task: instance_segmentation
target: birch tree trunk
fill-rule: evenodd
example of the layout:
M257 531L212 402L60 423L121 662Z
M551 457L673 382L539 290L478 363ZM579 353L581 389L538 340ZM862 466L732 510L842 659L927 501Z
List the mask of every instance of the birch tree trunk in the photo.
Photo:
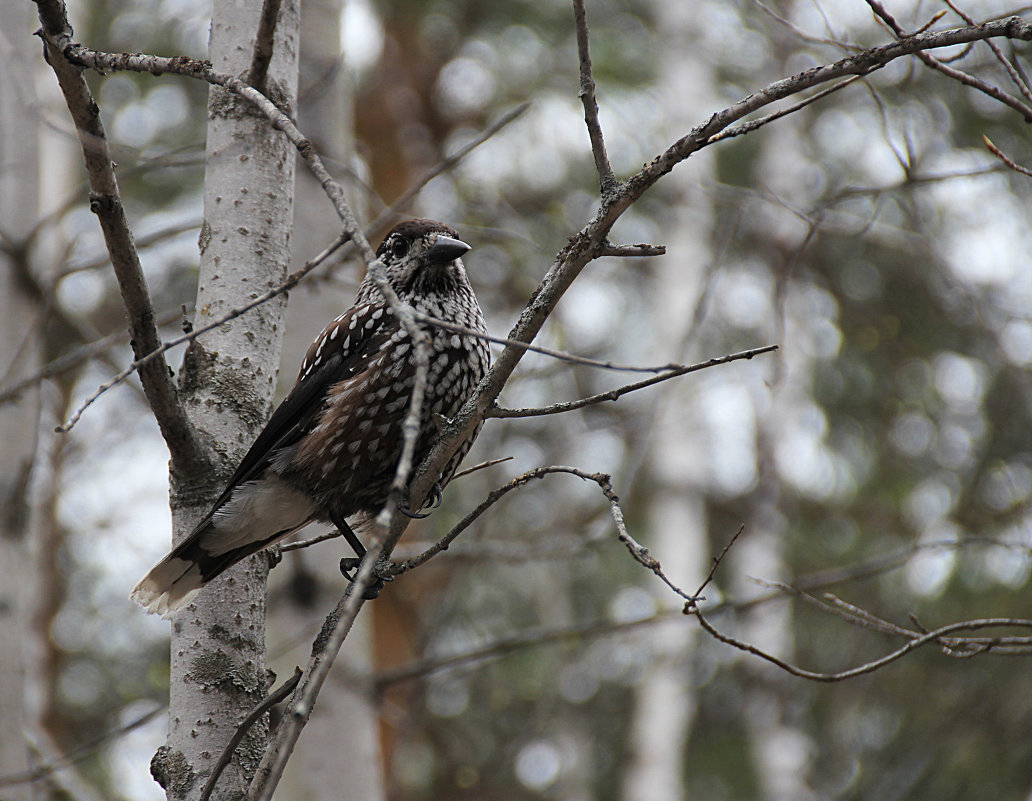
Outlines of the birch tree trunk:
M265 585L268 569L267 555L258 554L223 574L172 619L169 741L156 755L151 768L171 799L195 799L239 722L265 694L270 683L265 666ZM219 88L210 89L204 210L196 322L201 325L281 283L288 268L292 214L295 155L287 140L251 111L247 104ZM172 459L172 505L175 541L184 538L208 508L269 415L279 360L285 299L281 296L199 338L188 351L180 380L181 397L193 423L217 454L215 476L180 475ZM209 54L216 70L240 75L248 70L262 4L259 0L214 0ZM291 115L296 97L298 8L296 0L284 0L279 16L266 93ZM254 725L223 773L212 799L230 799L244 793L266 745L267 722Z
M40 303L28 280L31 250L18 247L26 243L38 216L39 154L35 118L23 112L32 96L33 40L26 34L34 28L33 7L26 2L5 11L5 25L27 33L9 37L9 66L0 77L0 234L10 249L0 251L0 378L10 385L37 371L41 363ZM37 446L40 397L38 388L25 391L20 399L6 406L0 416L0 623L0 716L5 730L0 735L0 776L25 773L30 766L24 723L25 652L28 636L31 581L29 538L30 520L29 480ZM33 797L31 784L19 784L3 788L4 801L25 801Z

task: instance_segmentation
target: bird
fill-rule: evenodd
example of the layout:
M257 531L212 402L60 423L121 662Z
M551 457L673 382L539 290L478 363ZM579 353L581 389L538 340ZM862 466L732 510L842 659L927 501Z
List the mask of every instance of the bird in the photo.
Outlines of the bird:
M367 272L351 307L328 324L309 346L295 383L245 455L225 489L199 524L136 585L130 597L146 610L167 617L190 602L203 587L238 561L271 546L313 521L336 525L360 558L365 550L352 528L368 523L385 505L403 447L402 424L408 412L416 374L415 349L410 336ZM415 311L450 324L463 333L427 323L429 365L413 464L418 465L437 440L442 422L454 418L472 394L491 363L485 320L460 258L471 249L450 225L421 217L400 222L389 231L375 252L395 293ZM480 431L480 425L449 460L435 487L436 501ZM341 560L345 577L358 560ZM413 518L424 514L403 510Z

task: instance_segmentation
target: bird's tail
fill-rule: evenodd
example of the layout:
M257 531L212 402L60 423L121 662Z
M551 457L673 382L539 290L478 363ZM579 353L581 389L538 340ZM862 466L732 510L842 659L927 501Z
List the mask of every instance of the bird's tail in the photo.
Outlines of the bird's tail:
M206 583L196 561L178 556L173 552L156 565L136 586L130 595L131 599L151 613L158 614L167 617L190 601L193 597Z
M313 517L316 508L314 502L277 477L269 477L245 483L233 489L230 499L210 512L192 533L176 547L137 584L130 597L149 612L167 616L187 604L202 587L234 564L287 536L307 524Z
M149 612L167 617L185 605L209 582L233 565L290 532L284 532L274 538L252 542L218 553L212 551L210 533L214 523L210 521L193 533L155 566L134 588L130 597Z

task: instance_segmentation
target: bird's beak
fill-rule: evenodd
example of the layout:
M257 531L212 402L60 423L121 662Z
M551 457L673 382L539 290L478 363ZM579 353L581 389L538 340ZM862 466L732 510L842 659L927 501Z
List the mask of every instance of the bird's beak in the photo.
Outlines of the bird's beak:
M460 257L470 250L471 246L460 240L444 235L438 235L434 243L426 253L426 258L430 264L444 264L452 261Z

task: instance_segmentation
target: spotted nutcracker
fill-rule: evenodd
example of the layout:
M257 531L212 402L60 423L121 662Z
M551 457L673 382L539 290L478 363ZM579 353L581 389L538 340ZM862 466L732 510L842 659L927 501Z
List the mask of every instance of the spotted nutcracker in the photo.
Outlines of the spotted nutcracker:
M361 525L384 506L402 450L402 423L407 413L415 376L414 350L408 334L367 275L350 309L332 321L309 347L295 385L258 436L218 500L192 533L149 572L132 591L132 598L150 612L167 615L184 606L207 583L245 557L270 546L313 521L334 523L360 556L365 552L348 523ZM486 334L484 318L459 257L471 249L448 224L415 218L393 228L376 251L396 294L420 313ZM490 364L487 340L427 325L430 342L428 378L413 464L418 465L437 439L441 416L452 419L470 396ZM439 488L447 484L472 442L472 437L462 445L440 475Z

